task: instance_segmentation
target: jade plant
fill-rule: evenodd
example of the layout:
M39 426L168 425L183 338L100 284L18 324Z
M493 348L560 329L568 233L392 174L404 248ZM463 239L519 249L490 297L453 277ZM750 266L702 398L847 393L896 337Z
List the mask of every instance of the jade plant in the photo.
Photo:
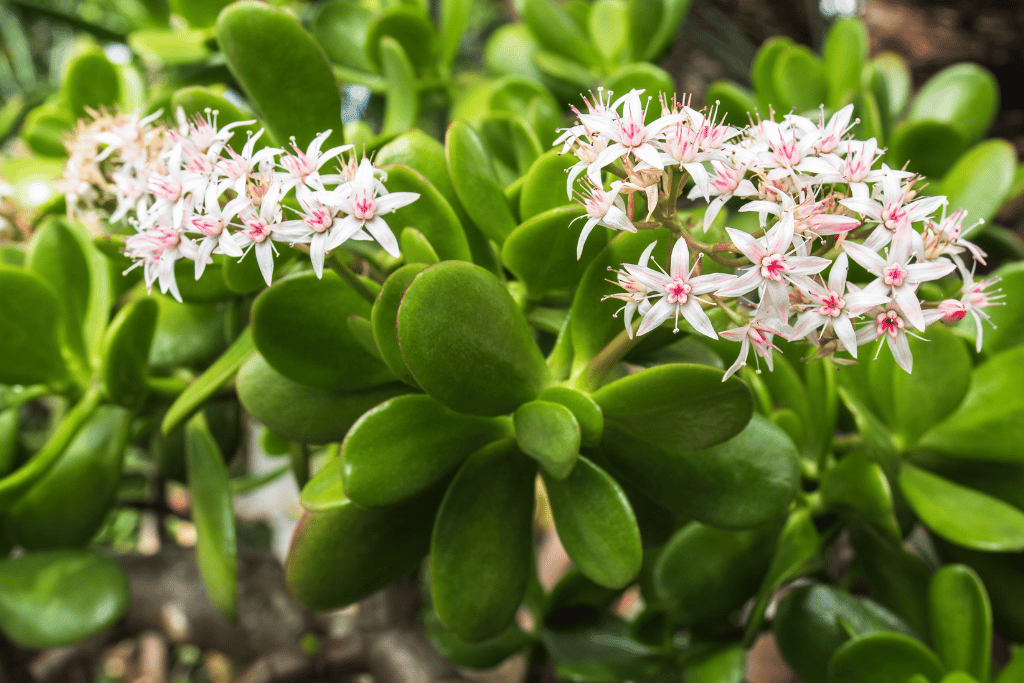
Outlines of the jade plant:
M723 96L702 109L657 84L613 83L608 74L663 51L687 3L522 3L525 22L498 29L491 41L536 38L542 79L512 70L453 100L438 140L408 116L374 127L343 122L336 69L296 18L277 8L243 0L203 19L192 2L174 9L197 31L212 31L230 72L230 90L206 83L153 89L136 108L68 76L58 100L93 93L60 161L60 200L36 204L0 253L0 629L24 649L77 643L117 622L128 608L129 582L116 554L136 534L131 507L162 505L167 480L186 487L202 591L224 621L246 624L239 579L245 530L232 513L233 496L282 475L296 479L303 511L285 560L287 590L303 606L324 612L356 603L399 581L418 587L420 623L438 653L453 664L483 670L518 655L571 681L742 681L748 649L770 631L787 663L807 683L1011 683L1022 675L1024 655L1000 653L999 642L1024 643L1024 496L1020 450L1024 372L1024 268L972 242L1005 194L947 173L937 190L914 164L896 163L847 94L736 112ZM628 32L616 51L547 55L545 31L563 22L599 28L623 16L659 27L649 43ZM238 463L244 412L266 452L289 458L267 478L252 481ZM538 580L535 533L551 525L573 565L551 588ZM418 2L371 10L359 3L329 3L312 20L351 12L350 29L425 13ZM566 119L548 85L570 58L592 88ZM451 55L427 66L420 79L456 72ZM384 74L387 107L400 106L405 90ZM24 179L12 177L12 198L24 194Z

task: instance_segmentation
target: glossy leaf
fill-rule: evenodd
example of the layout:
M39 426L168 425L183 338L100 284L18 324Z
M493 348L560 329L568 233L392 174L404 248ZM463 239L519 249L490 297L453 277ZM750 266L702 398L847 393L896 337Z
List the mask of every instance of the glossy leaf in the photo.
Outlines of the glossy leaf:
M821 491L823 499L827 504L844 509L850 509L881 531L899 539L900 532L894 512L892 493L883 469L862 453L852 453L842 458L826 472L821 481Z
M968 143L961 132L947 123L930 120L906 121L896 129L891 138L887 155L887 161L891 167L901 167L906 164L909 170L930 177L942 177L949 171L967 148Z
M153 299L139 299L121 310L109 327L102 367L102 377L107 394L114 403L128 407L136 407L148 392L146 381L149 375L148 360L158 314L158 306Z
M911 91L911 75L906 63L898 54L884 52L871 59L864 74L865 87L871 91L887 124L886 130L888 138L889 125L901 115L909 102Z
M585 575L599 585L615 588L622 588L631 582L639 572L642 560L642 549L639 529L631 506L624 492L611 476L582 456L566 479L558 480L545 473L544 480L553 517L559 537L573 563Z
M380 13L369 27L366 36L366 53L372 63L379 65L384 65L384 38L390 38L398 43L419 72L433 68L437 57L437 36L435 28L424 12L419 8L398 4Z
M230 0L167 0L174 13L185 19L189 25L200 28L208 28L213 26L221 10L230 4Z
M399 234L400 249L407 263L416 263L430 265L439 262L440 258L426 237L417 228L408 227Z
M341 392L358 391L383 384L394 377L385 365L366 351L353 335L346 322L348 315L370 316L371 305L333 272L325 272L321 280L312 273L300 274L278 282L258 298L252 309L252 333L254 342L261 355L278 371L293 381L313 387Z
M908 121L936 121L949 124L957 130L969 144L982 138L993 122L999 106L999 86L993 74L981 66L970 63L961 63L946 68L927 81L918 93L911 106L908 116Z
M335 446L329 452L329 456L319 471L303 486L300 496L300 503L304 509L313 512L334 509L345 505L348 501L343 485L337 447Z
M416 276L406 291L398 311L398 340L405 363L420 386L429 394L454 410L471 414L494 416L510 413L521 404L534 398L550 381L547 367L526 321L503 284L488 271L469 263L450 261L431 266Z
M63 94L72 112L79 117L85 116L87 108L97 110L114 107L121 97L121 84L117 69L99 48L87 50L73 59L68 66L63 78Z
M929 528L937 534L967 548L989 551L1007 551L1024 550L1024 513L998 499L958 485L939 476L905 463L900 473L899 482L902 491L913 510Z
M776 92L788 107L793 107L799 112L811 111L822 104L828 97L828 72L819 58L808 49L802 46L792 46L777 58L773 73Z
M196 528L197 559L206 592L221 615L232 624L237 620L238 585L237 580L238 566L235 523L226 465L202 413L192 418L186 426L186 450L193 522Z
M852 637L857 637L876 632L906 632L906 626L895 616L869 600L856 597L833 586L814 584L795 588L780 599L773 623L773 632L779 649L786 661L802 679L810 683L828 683L828 663L835 652Z
M114 502L121 479L122 461L129 434L130 415L124 409L105 406L99 408L75 435L53 467L12 506L5 521L6 530L18 544L29 550L80 546L86 544L101 526Z
M653 61L668 47L685 17L691 4L691 0L630 0L630 25L634 59L638 60Z
M579 234L576 228L582 227L576 219L587 217L579 205L568 205L546 211L525 221L508 236L502 248L502 260L506 267L536 295L572 287L577 283L590 262L606 244L608 232L604 230L597 230L589 236L581 257L577 260L576 249Z
M447 131L445 149L450 177L458 198L475 225L488 237L500 243L515 229L517 223L499 185L490 156L477 133L466 123L454 121Z
M919 445L947 454L965 458L1013 462L1020 462L1022 455L1020 446L1024 441L1024 395L1018 389L1024 382L1024 347L1019 346L994 356L977 368L972 374L970 388L959 408L922 437Z
M329 130L334 132L324 145L324 150L342 141L341 103L340 92L326 57L318 45L296 20L280 9L254 0L239 0L220 13L216 25L217 40L228 67L244 92L261 114L261 118L277 140L288 140L292 135L304 150L316 135Z
M541 392L538 399L560 404L566 407L571 411L580 427L582 445L589 447L596 446L600 441L604 427L603 411L590 395L571 388L559 385L550 387Z
M256 352L250 327L246 327L230 347L186 388L175 400L164 416L161 425L161 431L165 435L180 426L197 411L220 389L233 379L245 362Z
M749 121L749 117L757 111L757 101L754 93L747 89L729 80L719 80L711 83L706 91L705 100L710 103L718 103L719 116L724 115L725 122L734 126L745 126Z
M526 590L532 568L532 531L534 463L516 451L508 441L494 444L475 453L465 462L450 485L438 512L431 539L430 588L434 604L441 622L462 639L473 643L497 636L511 624Z
M684 624L696 624L721 618L738 609L755 593L770 563L774 545L773 538L778 528L762 528L743 531L727 531L691 522L678 531L666 545L655 561L653 578L655 591L663 606Z
M453 473L469 455L490 442L509 435L510 430L506 420L463 415L450 410L428 396L417 394L390 399L364 414L351 428L342 445L342 474L347 496L361 507L373 507L394 504L408 499L430 488Z
M59 300L51 287L38 276L29 271L8 266L0 266L0 291L5 293L0 299L0 383L15 384L59 383L67 378L68 370L63 357L58 335L61 323Z
M349 429L361 415L381 402L408 391L405 386L395 383L363 392L341 395L295 383L276 372L261 356L255 355L241 367L237 379L237 389L240 402L254 418L274 431L294 441L306 443L326 443L342 439Z
M397 333L397 316L399 306L407 288L417 274L423 270L424 264L408 264L393 272L384 283L373 307L371 315L371 322L375 341L385 362L395 375L404 382L412 386L419 387L406 366L399 347Z
M945 670L938 658L918 640L899 633L872 633L845 644L834 655L829 665L828 674L829 683L906 683L908 679L917 674L921 674L929 681L939 681Z
M588 30L591 42L597 49L608 63L613 63L622 55L628 46L628 18L626 2L622 0L597 0L591 7L587 23Z
M751 82L757 96L759 111L763 116L767 115L770 105L777 109L785 107L786 100L783 94L779 93L776 85L775 70L778 63L794 44L790 39L784 36L772 37L763 43L757 53L751 66Z
M988 681L991 663L992 631L992 612L987 593L977 574L969 566L953 564L943 567L932 576L929 593L932 631L932 640L936 652L950 670L967 672L980 681Z
M87 360L89 356L83 328L89 307L91 286L89 264L81 243L70 228L64 221L55 219L45 222L32 237L26 265L52 287L57 294L63 322L61 337L64 342L80 359Z
M385 166L388 176L388 191L393 192L414 192L420 195L417 200L388 216L387 221L396 232L410 226L420 231L428 241L441 260L470 260L471 254L468 242L459 218L442 194L426 178L410 168L402 166Z
M784 431L759 416L754 416L743 431L724 443L702 450L688 450L683 435L669 447L639 441L618 431L609 417L602 446L609 460L609 468L641 489L646 496L663 507L680 515L723 528L738 529L749 528L783 515L793 498L799 478L799 455Z
M862 72L868 52L868 44L866 28L858 18L840 18L830 28L824 44L823 54L828 85L828 101L820 103L833 107L839 107L849 102L852 98L853 94L860 90Z
M706 655L693 660L688 660L683 666L684 680L688 683L742 683L746 666L746 651L740 644L733 644L717 649Z
M949 212L958 209L964 209L968 211L964 227L969 227L980 220L988 221L997 213L1011 189L1016 171L1016 150L1006 140L987 140L974 146L960 158L939 185L938 193L949 197Z
M529 77L539 82L543 77L534 62L534 58L540 49L539 43L525 24L516 22L501 25L489 37L484 47L484 62L489 72L497 76L516 75Z
M334 0L317 5L318 11L312 20L310 31L332 62L359 71L374 71L375 67L366 54L366 39L369 28L375 17L375 12L367 6L345 0Z
M430 495L406 504L366 510L347 500L328 509L308 512L301 519L292 541L285 567L287 585L292 595L308 608L319 611L339 608L361 600L418 567L429 547L430 530L437 504L437 495Z
M75 643L114 624L127 609L129 594L128 579L113 559L87 551L56 550L0 559L0 623L8 636L24 648L53 648Z
M391 36L382 36L379 45L379 55L382 66L382 71L387 89L387 98L381 135L390 135L400 133L414 126L419 116L419 96L416 90L415 73L414 67L399 42Z
M672 76L656 65L644 62L624 65L610 74L604 81L605 88L617 94L627 94L631 89L643 90L642 100L646 102L648 97L652 98L648 116L656 116L657 102L659 97L663 95L667 101L671 101L671 97L675 94L675 88Z
M858 558L869 594L873 599L899 617L913 630L912 635L926 638L930 631L928 608L927 586L933 571L921 558L907 550L902 543L902 534L898 539L881 535L868 528L856 525L849 527L851 543Z
M539 463L545 472L555 479L562 480L569 476L577 461L581 442L581 430L576 418L568 408L557 403L541 400L536 400L522 404L513 414L516 441L520 449Z
M445 67L450 69L454 61L465 31L469 23L473 5L472 0L443 0L440 5L439 15L440 33L440 56L441 62Z
M562 123L562 109L549 90L536 82L522 77L507 76L495 81L492 88L488 91L487 104L492 112L503 112L524 118L538 138L542 147L549 147L555 138Z
M227 313L223 305L180 303L167 296L152 294L159 307L157 323L149 355L149 364L153 370L162 371L204 362L213 358L221 351L225 343L224 334Z
M539 42L547 49L577 62L594 65L600 64L602 59L581 28L563 6L551 0L524 0L521 9L523 19Z
M446 660L458 666L474 669L490 669L497 666L517 652L526 648L531 642L531 637L514 624L495 637L475 643L467 643L454 634L442 624L434 611L430 609L424 616L426 633L437 652Z
M986 311L991 317L994 329L986 327L983 334L983 350L991 354L996 354L1018 345L1024 337L1024 312L1017 306L990 306ZM1024 264L1016 262L1006 264L994 272L992 276L1000 278L998 285L1009 301L1024 301Z

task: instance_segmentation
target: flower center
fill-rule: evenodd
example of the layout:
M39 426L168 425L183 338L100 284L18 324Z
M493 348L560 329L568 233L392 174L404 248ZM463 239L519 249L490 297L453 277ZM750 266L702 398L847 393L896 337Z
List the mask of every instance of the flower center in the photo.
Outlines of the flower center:
M786 264L784 256L779 254L771 254L764 257L761 261L760 271L763 278L779 281L782 281L782 274L791 268Z
M191 225L201 233L207 236L218 236L221 234L223 227L222 221L212 216L197 216L191 219Z
M878 337L886 333L890 334L893 338L897 337L899 332L904 329L904 325L903 321L899 316L896 311L891 310L878 315L876 319L876 326Z
M883 270L884 283L893 287L899 287L903 285L908 274L906 269L900 263L895 263L890 265Z
M668 292L667 299L669 303L685 304L688 300L688 296L692 288L691 286L680 278L675 278L669 285L667 291Z
M366 190L359 190L356 195L353 202L354 207L354 211L353 215L360 220L370 220L374 218L376 207L376 202L372 193Z
M252 241L256 243L261 243L270 235L270 229L266 222L262 219L257 217L246 221L247 229L245 235Z
M837 292L829 290L828 295L821 299L821 304L820 313L827 316L834 317L838 317L845 305L845 301L841 298Z
M333 223L333 219L330 213L324 209L314 209L304 219L311 229L318 233L323 232L331 227Z

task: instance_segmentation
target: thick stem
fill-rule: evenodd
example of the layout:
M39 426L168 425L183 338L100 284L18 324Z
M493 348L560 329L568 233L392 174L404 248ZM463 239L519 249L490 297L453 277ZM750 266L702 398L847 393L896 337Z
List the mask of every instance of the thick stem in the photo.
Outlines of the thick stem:
M375 303L376 299L376 294L336 255L336 257L327 261L328 266L348 284L361 296L371 304Z
M635 333L631 338L625 329L614 338L575 376L571 380L571 384L577 388L587 391L592 391L598 388L614 367L639 341Z

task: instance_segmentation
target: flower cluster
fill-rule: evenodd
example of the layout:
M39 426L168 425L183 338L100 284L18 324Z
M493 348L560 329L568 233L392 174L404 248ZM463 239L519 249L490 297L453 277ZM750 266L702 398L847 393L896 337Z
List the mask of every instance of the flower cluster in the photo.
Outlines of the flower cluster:
M714 109L702 112L678 102L661 101L661 116L648 123L641 91L633 91L613 101L611 93L599 92L556 141L579 160L569 171L568 190L585 206L587 219L579 241L579 252L595 225L628 232L669 227L675 238L667 271L650 265L653 243L636 264L623 264L616 274L628 335L634 335L633 317L638 311L644 317L634 333L642 335L672 319L678 332L680 316L698 333L740 342L739 356L725 377L744 366L751 347L771 367L774 335L816 346L821 357L844 351L855 359L860 345L884 339L899 365L910 373L913 361L907 336L937 321L956 322L970 312L977 322L977 343L980 350L984 309L1001 297L989 290L994 280L974 282L974 263L984 264L985 253L962 237L965 211L946 212L947 198L922 195L919 176L878 163L883 153L875 140L852 140L851 105L817 121L793 114L754 122L741 129L718 120ZM704 244L699 226L706 234L725 204L735 198L739 212L757 212L759 228L752 232L726 227L721 243ZM938 280L956 272L964 282L958 298L936 301L921 300L920 283ZM677 198L690 181L689 199L703 198L708 204L702 226L685 223L676 214ZM854 283L849 280L851 260L866 271L870 280ZM634 215L636 194L646 198L647 217ZM704 258L729 271L700 274ZM720 328L712 324L711 309L719 310ZM619 177L605 190L604 174ZM699 252L691 268L691 252Z
M314 271L321 277L327 253L348 240L376 240L390 255L399 256L397 239L381 216L417 200L419 194L404 192L389 193L385 187L386 173L365 158L341 158L353 145L322 149L332 131L321 132L303 151L292 141L291 150L258 146L264 130L250 135L239 152L228 144L236 128L255 121L236 122L217 128L215 111L189 120L179 108L175 127L158 124L159 113L146 117L98 114L80 125L68 146L70 155L61 185L70 211L94 216L103 212L111 224L126 218L137 231L126 240L125 253L143 268L145 284L151 289L154 282L180 300L174 266L181 258L193 261L197 280L216 253L241 259L252 250L267 284L271 283L277 242L307 247ZM334 173L321 172L332 159L341 163Z

